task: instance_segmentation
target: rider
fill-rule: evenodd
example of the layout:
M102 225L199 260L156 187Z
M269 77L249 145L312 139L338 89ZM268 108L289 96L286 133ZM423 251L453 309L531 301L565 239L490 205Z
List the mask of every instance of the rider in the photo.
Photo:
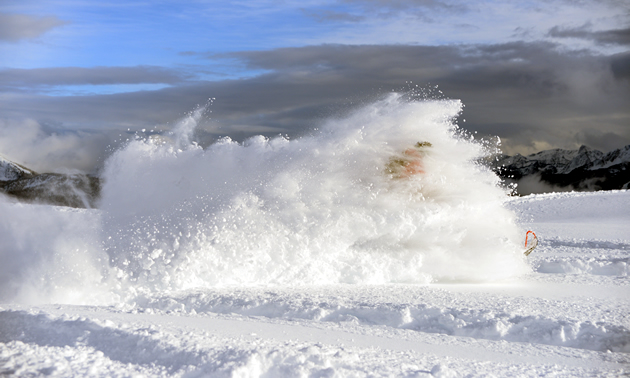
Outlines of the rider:
M422 160L426 153L426 148L433 146L430 142L423 141L419 141L412 147L407 149L399 156L391 157L386 167L387 173L391 174L393 178L397 179L408 178L414 175L424 173L424 169Z

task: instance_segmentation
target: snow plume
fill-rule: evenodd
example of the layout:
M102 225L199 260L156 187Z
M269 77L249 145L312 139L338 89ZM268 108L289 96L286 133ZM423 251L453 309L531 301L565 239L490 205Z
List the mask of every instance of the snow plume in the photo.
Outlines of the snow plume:
M510 179L506 180L506 184L516 184L516 194L523 195L538 194L560 192L583 191L594 191L601 190L601 183L605 181L605 177L596 177L588 179L584 179L575 185L560 186L543 180L540 173L536 173L536 174L525 176L520 179L515 181Z
M185 149L191 146L195 146L196 144L193 139L195 130L199 122L205 113L209 111L208 109L212 104L214 98L210 98L205 106L199 106L176 124L171 133L174 137L175 141L175 146L180 149Z
M0 302L17 301L25 303L86 303L93 304L112 301L112 297L108 284L104 284L107 268L107 257L98 243L99 216L97 212L60 207L11 203L9 198L0 193L0 278Z
M88 172L94 168L102 157L107 143L107 137L101 134L76 131L68 132L61 130L48 130L35 120L28 119L20 121L0 119L0 153L9 159L25 166L38 172L58 172L77 171Z
M172 140L164 138L135 139L109 157L105 165L101 207L97 214L86 212L65 213L68 224L35 249L44 251L44 244L54 246L55 257L84 255L91 266L73 265L74 275L59 275L60 282L42 288L42 293L52 290L62 291L68 277L78 277L72 288L85 286L93 295L96 291L79 281L82 269L91 283L98 271L104 287L124 300L134 301L138 295L199 287L266 285L358 284L456 282L489 282L516 276L528 270L521 251L522 236L512 212L502 207L506 194L499 186L499 179L489 170L475 163L485 150L453 124L463 105L455 100L412 101L399 94L393 94L358 110L343 119L330 119L310 135L297 139L254 137L240 144L225 138L204 149L190 139L201 110L192 114L175 127ZM423 147L420 173L397 178L387 168L419 142ZM47 265L52 281L57 274L53 265ZM95 219L85 231L87 214ZM39 281L28 282L38 288Z
M526 270L520 251L520 236L512 214L501 206L505 193L497 187L498 179L491 172L472 163L482 152L482 148L461 135L453 121L462 108L458 101L403 101L399 95L392 96L360 109L347 118L330 120L311 136L295 139L254 137L240 144L226 138L205 149L191 144L186 150L176 145L137 140L113 155L106 165L102 204L105 247L117 273L136 290L180 289L224 285L365 283L456 281L487 281L513 276ZM424 174L394 180L386 169L388 162L418 142L429 142L423 164Z
M576 189L570 186L563 187L551 184L546 182L541 179L541 176L538 172L537 174L526 176L520 179L515 181L516 185L516 192L520 195L539 194L543 193L562 192L568 192Z

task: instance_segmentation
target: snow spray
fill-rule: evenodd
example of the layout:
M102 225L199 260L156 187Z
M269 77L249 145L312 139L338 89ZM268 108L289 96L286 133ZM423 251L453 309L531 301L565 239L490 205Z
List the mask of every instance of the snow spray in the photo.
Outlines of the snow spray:
M273 285L364 284L454 282L488 282L507 278L527 272L521 249L522 238L513 214L502 206L506 195L492 171L475 163L484 153L484 148L460 131L454 121L463 107L457 100L410 101L398 93L360 108L344 118L330 119L311 135L295 139L254 137L240 143L224 138L205 148L191 142L194 126L203 112L194 112L175 127L173 138L134 140L113 154L106 162L101 202L93 229L72 240L86 244L85 253L90 254L90 271L100 271L101 287L121 298L163 291L222 286ZM395 176L388 167L417 144L423 146L419 174ZM54 253L69 254L61 247Z

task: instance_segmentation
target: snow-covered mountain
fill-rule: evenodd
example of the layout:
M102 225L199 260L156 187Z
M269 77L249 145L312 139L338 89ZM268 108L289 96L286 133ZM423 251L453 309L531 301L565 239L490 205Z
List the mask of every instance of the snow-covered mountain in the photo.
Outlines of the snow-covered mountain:
M522 180L535 178L546 184L560 189L587 190L600 190L627 189L630 184L630 145L605 153L582 145L578 150L551 149L526 156L518 154L513 156L499 155L493 165L493 169L508 182L518 182Z
M0 155L0 182L5 181L11 181L19 179L25 177L31 177L37 174L37 173L31 170L11 161Z
M99 195L100 181L97 177L81 174L38 173L0 156L0 192L4 193L23 202L33 202L81 208L94 208Z

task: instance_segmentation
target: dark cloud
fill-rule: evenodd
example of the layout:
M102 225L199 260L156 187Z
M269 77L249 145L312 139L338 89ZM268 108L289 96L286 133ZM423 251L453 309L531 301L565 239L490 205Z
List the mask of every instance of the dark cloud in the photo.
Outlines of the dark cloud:
M585 25L578 28L568 28L554 27L548 32L548 36L556 38L574 38L594 41L600 44L615 45L630 45L630 28L620 29L616 29L601 31L592 31L591 25Z
M0 41L16 42L27 39L33 39L38 37L52 29L68 23L54 16L48 16L38 17L22 14L0 13Z
M625 53L617 54L611 57L611 66L613 73L617 78L622 79L630 79L630 51Z
M545 145L572 148L585 141L577 136L580 131L591 129L609 130L617 135L616 144L609 137L607 145L597 144L592 147L608 150L630 143L630 132L627 126L630 119L630 112L626 109L630 99L630 89L613 75L613 59L581 52L559 52L554 45L546 43L511 43L507 44L458 47L448 46L341 46L337 45L255 52L245 52L237 55L252 68L257 67L275 72L265 77L275 83L286 80L313 81L301 83L312 88L322 85L321 91L342 92L351 95L345 88L367 91L377 88L390 89L408 80L421 84L429 82L439 85L448 96L462 99L466 106L464 116L467 120L466 127L483 133L503 136L508 148L528 152Z
M90 68L74 67L41 68L37 69L0 69L0 90L4 90L16 88L36 88L54 86L77 85L103 85L126 84L173 84L183 81L182 75L171 70L152 66L138 66L134 67L94 67Z
M0 114L13 119L29 117L44 123L95 130L119 130L147 128L166 129L187 112L215 96L211 117L204 120L198 135L208 140L220 135L228 135L240 139L254 134L275 135L285 133L295 136L311 131L325 118L338 115L392 90L405 90L408 80L420 85L438 85L447 97L461 99L466 106L460 124L472 131L501 137L506 153L528 153L551 147L574 148L584 143L603 152L630 144L630 87L619 65L628 59L626 55L608 57L581 52L566 52L549 43L510 43L495 45L461 46L326 45L235 53L213 57L236 60L252 69L267 72L255 77L236 80L181 82L160 90L107 95L55 97L40 95L4 95L0 105Z

